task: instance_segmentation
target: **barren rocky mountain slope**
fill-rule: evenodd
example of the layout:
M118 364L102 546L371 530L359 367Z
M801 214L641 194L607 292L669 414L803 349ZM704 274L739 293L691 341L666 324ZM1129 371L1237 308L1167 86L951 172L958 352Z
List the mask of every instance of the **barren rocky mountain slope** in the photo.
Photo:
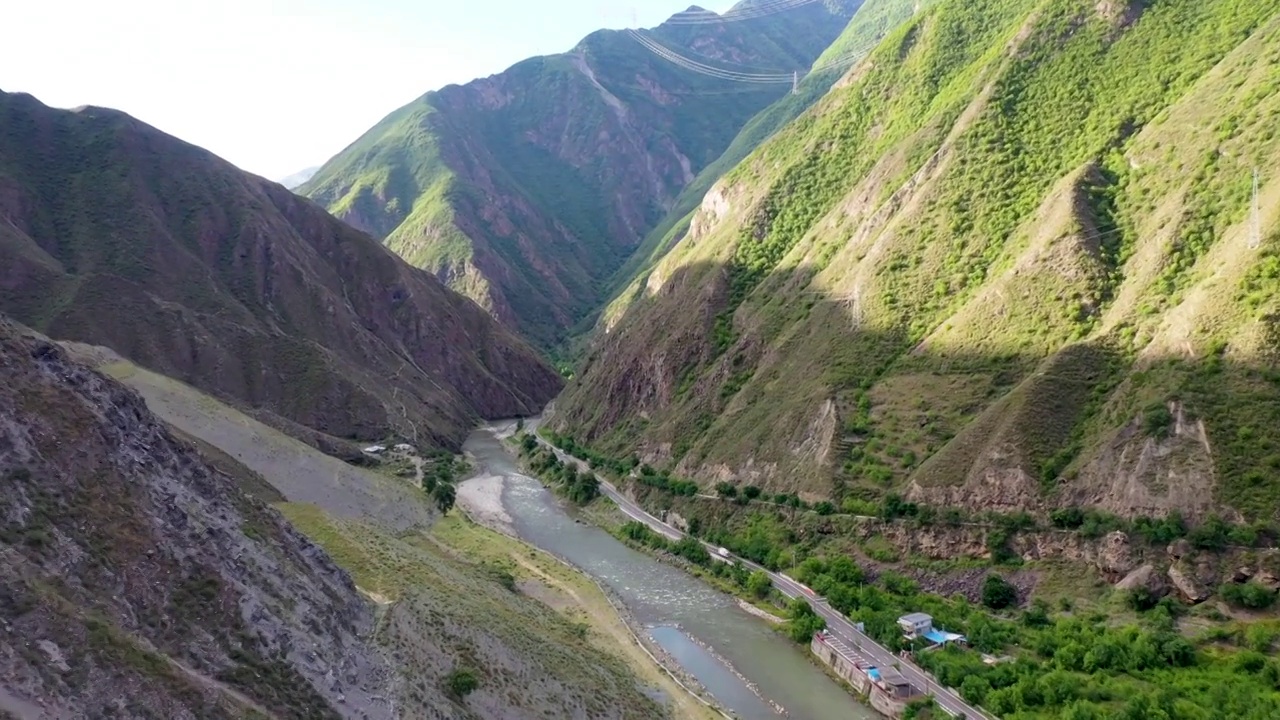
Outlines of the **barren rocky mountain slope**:
M309 202L119 112L97 108L57 111L24 94L0 94L0 310L51 336L109 346L130 359L250 409L277 426L333 450L344 440L370 440L397 434L425 445L457 446L477 418L534 413L561 388L560 378L523 342L491 320L482 309Z
M76 717L437 719L512 720L533 716L648 720L666 715L613 648L574 625L561 610L512 588L497 568L468 558L430 528L436 515L419 488L360 467L334 470L340 463L180 383L131 366L103 350L74 344L71 351L0 318L0 483L0 717L47 720ZM148 399L72 358L105 364ZM463 669L476 679L473 691L456 693L450 678ZM147 405L182 429L181 433L156 418Z
M26 719L36 706L50 718L95 716L123 712L172 718L343 717L336 708L344 702L370 718L392 718L393 670L371 643L375 617L345 573L273 511L243 495L227 476L209 467L194 449L173 437L148 411L140 397L107 378L69 360L59 347L0 319L0 477L5 485L0 506L0 612L6 632L0 646L0 707Z

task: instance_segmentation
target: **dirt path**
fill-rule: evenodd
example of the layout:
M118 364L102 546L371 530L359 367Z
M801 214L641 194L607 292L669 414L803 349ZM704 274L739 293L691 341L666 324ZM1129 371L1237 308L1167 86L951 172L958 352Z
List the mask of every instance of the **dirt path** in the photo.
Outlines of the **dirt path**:
M167 658L172 667L203 687L215 691L239 705L272 720L279 720L277 715L247 696L219 681L198 672L171 658Z

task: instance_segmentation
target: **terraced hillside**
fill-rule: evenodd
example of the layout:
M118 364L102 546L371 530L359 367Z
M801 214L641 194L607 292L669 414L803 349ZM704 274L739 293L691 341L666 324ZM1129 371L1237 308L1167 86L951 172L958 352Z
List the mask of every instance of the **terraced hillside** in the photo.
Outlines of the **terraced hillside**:
M494 322L480 308L306 200L119 112L97 108L52 110L28 95L0 93L0 310L53 337L109 346L132 360L249 409L274 425L337 453L347 441L403 436L425 445L458 446L477 418L533 413L558 392L562 382L533 349Z
M922 502L981 510L1031 510L1088 505L1126 516L1159 515L1177 507L1190 519L1274 520L1280 507L1280 374L1276 374L1280 168L1280 2L944 0L916 14L809 111L775 136L711 189L684 238L607 311L579 378L558 403L555 428L616 457L632 453L701 481L755 484L816 499L877 499L896 492ZM1254 169L1262 171L1254 217Z
M685 186L724 151L742 126L755 114L791 89L789 84L737 84L687 71L648 51L625 31L598 31L567 53L528 59L495 76L431 92L387 117L328 163L299 190L357 228L370 232L414 265L430 271L489 310L498 319L546 348L555 345L572 325L600 304L606 282L664 215ZM764 12L777 4L748 0L726 15L747 18L716 20L697 7L644 34L657 42L702 63L739 72L804 72L843 29L861 0L825 0L774 13Z

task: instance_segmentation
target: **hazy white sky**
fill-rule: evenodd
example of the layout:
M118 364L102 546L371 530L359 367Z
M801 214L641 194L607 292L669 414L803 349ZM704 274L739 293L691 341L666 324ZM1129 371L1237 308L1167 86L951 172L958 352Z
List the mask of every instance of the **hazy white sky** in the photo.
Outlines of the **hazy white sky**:
M5 0L0 15L5 37L0 44L0 90L29 92L52 107L99 105L120 109L183 139L207 148L247 170L275 179L325 161L392 110L435 88L498 72L524 57L568 50L585 34L600 27L652 26L693 3L688 0L201 0ZM722 12L733 3L725 0L706 0L697 4Z

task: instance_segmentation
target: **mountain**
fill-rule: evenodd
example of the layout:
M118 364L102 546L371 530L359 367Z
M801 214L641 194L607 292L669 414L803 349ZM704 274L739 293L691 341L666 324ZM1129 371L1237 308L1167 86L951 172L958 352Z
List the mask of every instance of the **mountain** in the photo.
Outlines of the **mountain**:
M822 98L845 73L872 51L887 34L932 0L864 0L841 35L816 59L809 73L801 80L795 93L785 95L758 113L747 122L720 156L704 168L681 192L664 218L650 231L637 249L611 279L609 296L612 300L637 277L646 271L687 232L694 213L709 190L720 177L740 163L763 142Z
M288 189L293 190L297 188L305 183L314 176L319 169L319 165L296 172L277 181Z
M483 310L312 203L119 112L97 108L56 111L23 94L0 95L0 310L49 336L108 346L134 361L249 409L269 423L333 450L349 446L344 441L404 437L423 445L458 447L477 417L507 417L535 412L558 392L562 382L533 349L491 320Z
M0 318L0 541L0 624L9 640L0 644L0 717L30 719L96 717L339 719L464 718L483 720L523 717L646 719L666 716L624 662L564 613L582 612L573 599L521 576L529 595L511 588L515 581L467 554L444 531L426 530L434 519L425 494L404 482L348 465L286 437L183 385L128 365L101 348L76 347L73 352ZM467 552L504 546L454 517L438 521L469 541ZM101 357L147 396L141 396L72 358ZM382 508L350 502L362 491L398 498ZM510 553L520 559L556 565L512 541ZM284 491L307 486L311 503L286 502ZM158 420L151 407L183 424L189 434ZM463 673L473 681L469 693L454 680ZM395 519L413 517L413 527L397 526ZM312 544L286 517L324 546Z
M803 73L847 24L860 0L826 0L772 13L777 4L746 2L722 17L692 8L643 36L696 62L741 73L782 73L782 83L735 83L692 72L655 55L626 31L598 31L568 53L528 59L497 75L429 93L390 115L321 168L299 191L349 223L376 236L411 263L433 273L544 348L556 345L603 297L606 282L665 214L685 186L722 153L749 118L789 91L791 72Z
M1093 507L1129 517L1181 511L1188 519L1275 520L1280 503L1279 245L1280 155L1274 114L1280 111L1280 2L944 0L914 15L818 102L721 179L706 196L686 235L606 313L580 374L557 403L554 429L615 458L631 454L699 481L754 484L812 499L874 501L892 494L943 508L1043 512L1062 507ZM1253 170L1262 171L1254 215Z
M377 719L394 717L386 700L395 674L369 640L375 618L347 576L276 513L239 492L232 482L157 422L137 395L70 359L53 342L29 336L0 317L0 367L6 380L0 387L0 474L6 486L0 505L0 619L9 635L23 640L4 644L0 657L0 716L30 718L126 715L183 718L302 717L339 719L339 698Z

